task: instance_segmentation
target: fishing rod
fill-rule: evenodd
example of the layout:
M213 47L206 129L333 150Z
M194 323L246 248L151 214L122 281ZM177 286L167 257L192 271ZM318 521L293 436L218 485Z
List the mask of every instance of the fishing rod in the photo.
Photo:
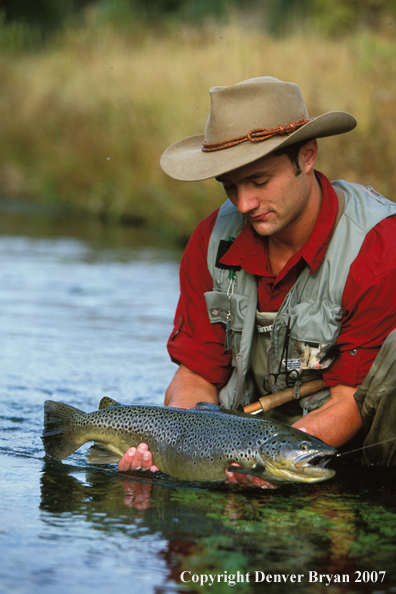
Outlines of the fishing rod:
M321 391L326 387L323 379L319 379L301 384L297 393L294 387L288 388L280 392L263 396L256 402L246 406L243 409L245 413L256 414L260 412L266 412L287 402L314 394Z

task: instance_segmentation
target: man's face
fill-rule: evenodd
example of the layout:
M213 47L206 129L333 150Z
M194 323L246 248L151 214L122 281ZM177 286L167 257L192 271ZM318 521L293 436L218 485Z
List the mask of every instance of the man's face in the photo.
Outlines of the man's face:
M264 236L271 236L289 229L304 219L308 209L312 190L312 182L313 176L309 174L313 169L314 157L304 154L305 147L310 145L304 145L300 151L299 162L302 170L300 174L296 175L295 167L290 161L287 155L268 155L252 163L217 177L217 181L221 182L229 199L249 221L259 235ZM316 157L316 141L312 141L314 145Z

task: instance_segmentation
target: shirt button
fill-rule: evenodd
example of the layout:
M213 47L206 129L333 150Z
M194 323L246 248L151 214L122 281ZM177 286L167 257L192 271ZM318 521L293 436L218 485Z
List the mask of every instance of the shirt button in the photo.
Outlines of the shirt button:
M354 349L350 351L350 355L352 356L356 356L357 354L357 349Z

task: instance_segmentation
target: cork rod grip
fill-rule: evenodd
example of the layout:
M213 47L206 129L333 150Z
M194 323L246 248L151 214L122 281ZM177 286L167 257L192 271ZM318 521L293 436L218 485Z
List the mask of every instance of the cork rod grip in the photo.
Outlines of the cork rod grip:
M261 410L265 412L281 405L294 399L295 388L293 387L280 392L268 395L260 398L259 401L246 406L243 409L245 413L253 413ZM299 390L299 398L305 397L321 391L325 388L325 383L323 379L318 379L302 384Z

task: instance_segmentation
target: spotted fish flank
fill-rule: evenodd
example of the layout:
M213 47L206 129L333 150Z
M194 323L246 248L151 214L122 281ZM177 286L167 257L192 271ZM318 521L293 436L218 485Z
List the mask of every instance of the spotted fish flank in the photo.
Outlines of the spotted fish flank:
M44 407L44 429L42 439L47 454L61 460L89 441L95 442L88 452L88 462L97 464L118 462L129 448L143 442L147 443L153 455L153 462L161 471L179 479L199 481L217 481L225 479L225 471L233 461L241 465L241 472L254 474L273 483L294 482L318 482L334 476L334 471L325 468L326 461L337 452L316 438L284 424L267 420L254 418L250 415L227 411L218 406L207 403L201 403L189 410L157 406L134 405L124 406L109 398L102 398L98 411L86 413L68 405L46 400Z

